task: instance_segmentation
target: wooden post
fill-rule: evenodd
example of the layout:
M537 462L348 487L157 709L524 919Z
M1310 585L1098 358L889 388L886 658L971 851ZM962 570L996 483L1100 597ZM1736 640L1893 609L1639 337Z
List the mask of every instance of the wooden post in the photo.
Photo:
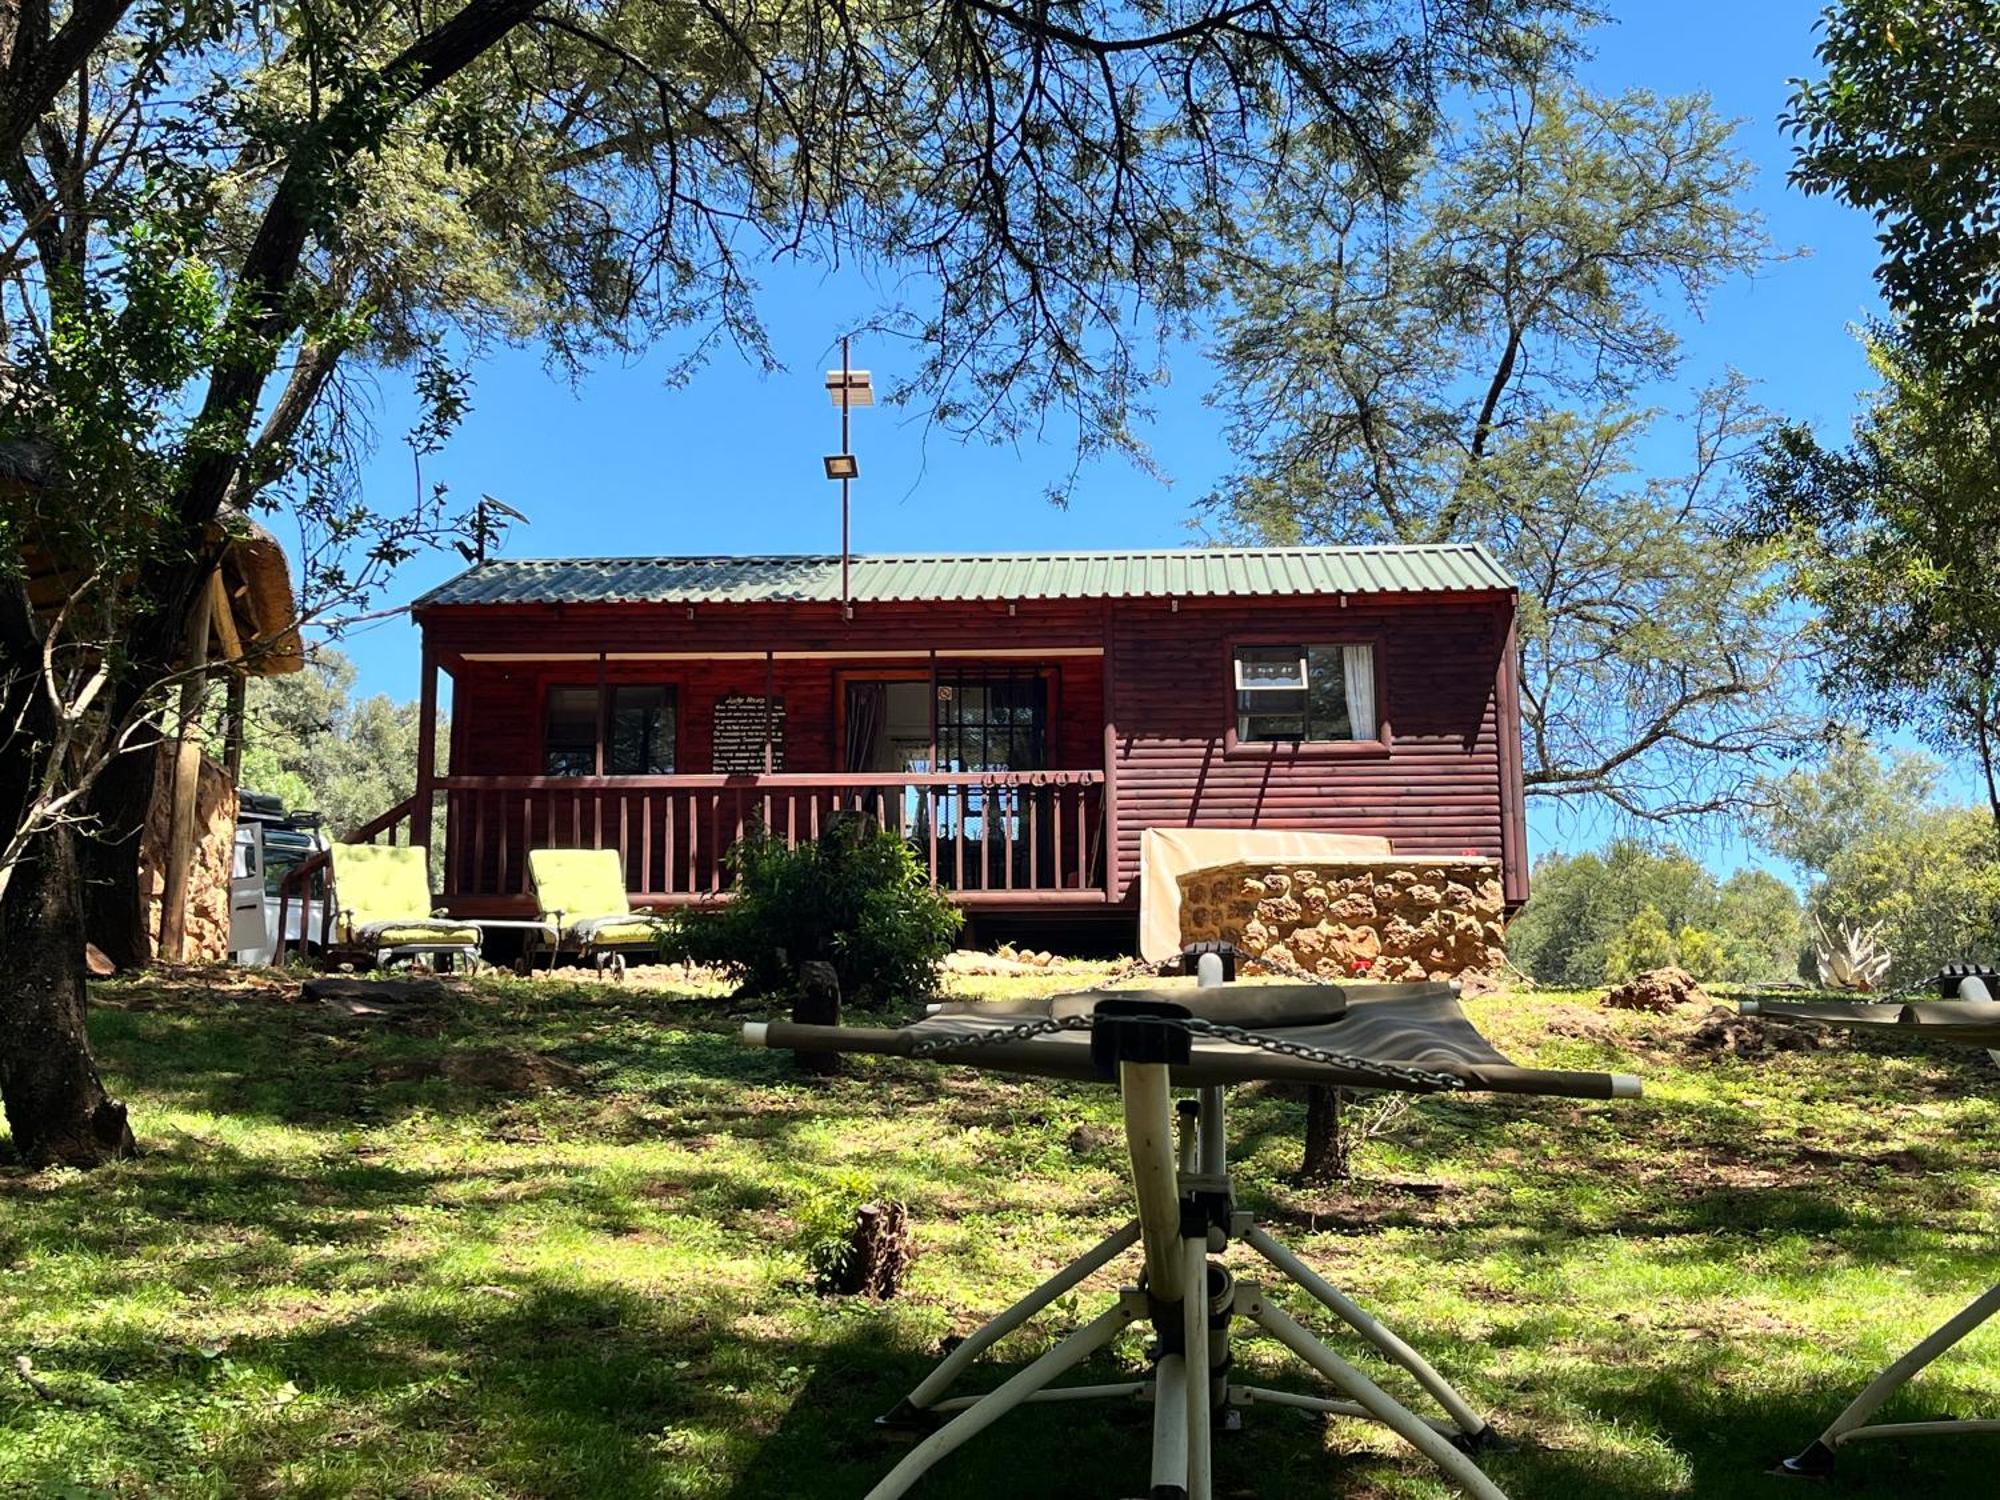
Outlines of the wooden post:
M774 651L768 648L765 654L765 676L763 718L763 754L762 761L763 773L768 776L774 772L774 760L772 738L774 683Z
M421 678L415 798L410 827L410 846L428 851L431 841L435 778L438 663L435 649L426 641L421 652Z
M1107 600L1102 609L1102 692L1103 748L1102 818L1106 893L1108 900L1121 900L1121 875L1116 770L1117 742L1114 684L1114 642L1115 622L1112 603ZM1081 890L1087 885L1088 871L1080 869L1078 885ZM1079 798L1088 793L1080 789Z
M606 745L610 708L608 700L606 654L600 650L597 659L597 708L594 759L594 775L601 778L606 774Z
M169 826L163 878L159 948L161 956L176 963L185 959L188 886L192 873L194 829L202 754L200 717L205 693L207 660L215 594L212 582L205 582L191 610L183 660L186 676L180 688L170 787Z
M245 720L246 710L247 676L240 670L230 672L227 683L226 767L233 783L240 783L246 729Z

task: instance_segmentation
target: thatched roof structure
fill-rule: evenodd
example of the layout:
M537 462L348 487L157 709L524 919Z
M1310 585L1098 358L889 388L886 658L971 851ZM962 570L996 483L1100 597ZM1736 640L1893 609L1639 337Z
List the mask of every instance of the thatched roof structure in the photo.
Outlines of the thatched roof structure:
M253 676L283 675L303 669L304 655L288 561L277 537L249 518L238 515L212 525L211 538L225 542L217 578L208 660ZM54 454L42 443L0 440L0 497L30 491L49 483L55 469ZM22 551L31 602L44 618L54 612L74 588L74 573L48 552L30 546Z

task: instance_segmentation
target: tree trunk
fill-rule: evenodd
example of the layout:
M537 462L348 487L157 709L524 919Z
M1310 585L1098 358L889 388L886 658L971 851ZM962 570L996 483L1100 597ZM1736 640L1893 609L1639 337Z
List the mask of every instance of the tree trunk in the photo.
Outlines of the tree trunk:
M1346 1153L1341 1131L1342 1090L1331 1086L1309 1084L1307 1125L1300 1177L1305 1182L1325 1183L1345 1178L1347 1171Z
M30 1167L59 1164L83 1168L133 1154L135 1145L124 1106L108 1097L97 1071L85 1027L86 1001L83 904L74 829L60 825L39 838L17 869L0 904L0 1097L17 1152Z
M799 965L797 997L794 1004L792 1018L795 1023L824 1026L838 1026L840 1022L841 992L837 974L832 964L822 961L808 961ZM832 1074L841 1071L841 1056L836 1052L795 1051L794 1064L802 1071L817 1074Z
M152 958L152 934L147 931L139 877L139 839L152 795L155 766L152 752L134 752L119 757L105 769L91 793L90 810L97 825L79 846L84 892L85 931L89 939L121 970L143 966Z

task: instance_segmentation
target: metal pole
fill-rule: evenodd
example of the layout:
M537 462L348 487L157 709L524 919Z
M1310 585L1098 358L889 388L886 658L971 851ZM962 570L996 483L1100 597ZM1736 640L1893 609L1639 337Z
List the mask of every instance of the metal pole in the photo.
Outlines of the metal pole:
M850 480L842 477L842 543L841 570L843 618L851 617L850 559ZM851 402L849 337L842 336L841 437L840 451L843 455L851 453L850 440L850 422Z
M1469 1404L1415 1349L1306 1265L1296 1254L1254 1222L1239 1236L1245 1243L1336 1315L1388 1359L1406 1370L1447 1411L1461 1434L1476 1438L1488 1425Z
M1320 1343L1302 1325L1250 1288L1239 1289L1238 1308L1318 1372L1364 1407L1370 1416L1401 1436L1476 1500L1507 1500L1506 1496L1477 1466L1448 1440L1367 1379L1361 1372Z
M1168 1066L1164 1064L1121 1062L1119 1066L1125 1125L1146 1266L1148 1288L1161 1304L1176 1305L1184 1294L1184 1265L1180 1234L1180 1211Z
M1187 1388L1189 1384L1187 1363L1182 1355L1169 1353L1157 1361L1154 1394L1154 1425L1150 1492L1154 1495L1185 1493L1189 1474L1189 1444Z
M1206 1235L1183 1240L1184 1280L1182 1307L1186 1373L1184 1394L1188 1435L1187 1500L1211 1500L1211 1433L1213 1372L1210 1359L1209 1299L1207 1291Z

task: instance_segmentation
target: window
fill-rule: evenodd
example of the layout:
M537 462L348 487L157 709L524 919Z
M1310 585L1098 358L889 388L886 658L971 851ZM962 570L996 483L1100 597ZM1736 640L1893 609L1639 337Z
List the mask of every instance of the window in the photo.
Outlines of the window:
M600 732L603 738L603 768L607 775L661 775L674 773L675 735L675 701L672 689L663 686L619 684L606 687L601 698L597 686L555 686L548 689L544 737L544 774L556 777L596 775Z
M598 690L594 687L551 687L548 691L545 724L544 772L550 776L585 776L595 774L598 725Z
M1377 735L1373 647L1366 645L1306 645L1244 645L1233 653L1237 741L1247 743L1304 743L1373 740Z
M940 677L937 689L937 741L941 768L956 771L1016 771L1040 769L1044 766L1048 683L1037 671L973 674L962 672Z
M672 689L660 686L621 685L609 687L608 726L605 761L607 775L668 775L675 771L675 703Z

